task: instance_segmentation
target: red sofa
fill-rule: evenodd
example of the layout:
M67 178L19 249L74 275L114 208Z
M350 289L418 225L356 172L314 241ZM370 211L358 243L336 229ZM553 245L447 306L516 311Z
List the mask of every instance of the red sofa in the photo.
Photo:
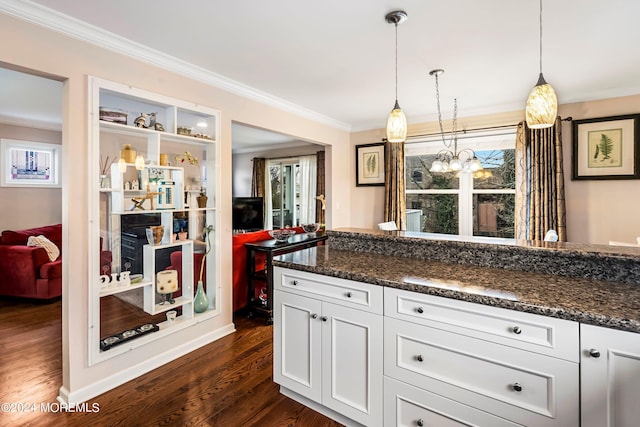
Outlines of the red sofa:
M243 244L247 243L272 239L267 230L233 235L232 240L233 289L233 310L234 312L245 307L248 302L248 285L246 269L247 257L247 251ZM261 253L256 253L255 258L255 264L254 268L259 269L261 265L263 266L266 260L265 254ZM293 227L297 234L305 231L300 227ZM258 297L260 287L256 286L254 298Z
M29 237L42 235L54 243L61 251L62 247L62 224L48 226L16 231L7 230L3 231L0 237L0 295L48 300L61 296L62 292L62 253L53 263L49 258L45 249L40 247L26 246Z
M233 311L235 312L245 307L248 302L248 286L246 270L247 254L244 244L247 243L272 239L267 230L253 232L233 235L232 240L232 262L233 274L232 281L233 303ZM181 281L182 251L177 251L170 254L171 265L166 269L173 269L178 271L179 282ZM196 253L194 256L194 285L199 277L199 268L202 255ZM265 263L265 254L261 253L256 253L255 268L257 269ZM301 227L292 228L298 233L304 232ZM256 292L255 297L257 299L260 287L256 287ZM204 284L206 290L206 280Z

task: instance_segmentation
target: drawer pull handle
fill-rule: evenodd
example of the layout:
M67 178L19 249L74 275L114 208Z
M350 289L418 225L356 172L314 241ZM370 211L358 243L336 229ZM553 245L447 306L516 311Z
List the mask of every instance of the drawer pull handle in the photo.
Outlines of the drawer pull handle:
M522 329L518 326L514 326L516 327L513 327L513 333L517 335L520 335L522 333Z
M352 296L352 292L347 292L346 295L347 298L351 298Z
M295 287L298 283L297 280L293 280L292 283Z
M513 386L513 388L516 392L520 392L524 389L523 388L519 383L515 383Z
M589 354L591 357L595 358L599 358L600 356L600 352L596 349L590 349Z
M424 359L422 355L417 355L416 358L417 361L422 362L424 361Z
M419 307L415 310L419 313L422 314L424 311L422 307Z
M416 422L417 426L422 427L424 426L424 421L422 419L418 419Z
M325 322L328 320L328 317L326 316L322 316L321 319L324 323Z
M312 315L311 313L311 318L314 319L315 319L319 316L315 313L313 313Z

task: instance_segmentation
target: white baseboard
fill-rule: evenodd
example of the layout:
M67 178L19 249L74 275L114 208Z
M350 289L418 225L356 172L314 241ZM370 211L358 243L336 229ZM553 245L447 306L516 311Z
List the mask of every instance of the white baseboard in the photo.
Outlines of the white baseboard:
M165 352L157 355L148 359L143 363L131 366L126 369L80 389L70 392L64 387L61 387L57 399L61 404L70 405L80 404L157 368L182 356L201 347L217 340L236 331L233 322L216 330L176 347L169 349Z

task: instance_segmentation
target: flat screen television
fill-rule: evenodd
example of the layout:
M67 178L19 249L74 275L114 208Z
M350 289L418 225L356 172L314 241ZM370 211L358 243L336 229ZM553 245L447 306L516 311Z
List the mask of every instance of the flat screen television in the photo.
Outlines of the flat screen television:
M263 197L233 197L232 202L232 226L234 230L255 231L264 229L264 212Z

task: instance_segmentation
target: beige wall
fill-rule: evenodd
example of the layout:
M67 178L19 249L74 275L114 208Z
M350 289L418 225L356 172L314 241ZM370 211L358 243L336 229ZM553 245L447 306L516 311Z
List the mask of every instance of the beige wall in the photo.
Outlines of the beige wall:
M324 150L324 147L315 145L310 146L306 145L301 147L294 147L279 149L275 149L256 151L248 153L233 154L233 197L247 197L251 196L251 190L252 172L253 166L252 159L258 157L270 158L287 157L315 154L319 151Z
M568 239L572 242L602 244L608 244L609 240L635 242L640 233L640 180L571 181L572 163L572 124L564 121L562 126ZM369 131L353 133L351 137L351 168L350 179L353 190L351 195L352 205L350 223L352 227L372 228L378 223L383 221L384 205L384 187L355 187L355 145L377 142L385 137L384 128ZM560 105L558 113L564 118L570 116L577 120L581 119L639 113L640 95L626 97L604 100ZM524 111L464 118L458 118L458 129L467 129L514 124L524 119ZM431 134L438 131L437 123L430 122L410 126L408 135Z
M4 230L17 230L61 223L62 219L62 205L61 200L62 190L58 188L22 188L0 187L0 232ZM61 132L57 131L37 129L0 123L0 138L40 142L54 144L61 144ZM21 214L16 215L17 208Z
M95 278L88 271L88 174L86 166L88 155L88 103L87 76L91 75L221 110L221 155L220 164L222 177L231 177L231 136L232 120L294 136L300 139L330 146L329 152L336 155L336 167L329 168L329 185L341 182L349 166L349 137L348 132L300 117L176 74L8 16L0 13L0 26L5 34L11 34L12 43L0 43L0 62L56 76L64 82L63 97L62 160L64 166L62 176L62 216L65 259L74 262L63 262L63 372L61 398L74 401L98 394L128 379L123 372L142 374L157 355L168 354L179 356L180 350L204 335L231 323L231 203L222 203L221 218L223 226L221 233L222 296L221 315L113 358L94 366L88 366L88 329L96 325L89 325L88 302L88 283ZM332 190L330 196L335 202L328 216L336 217L338 226L348 226L350 187L344 186ZM221 201L231 201L231 179L223 179Z
M611 240L635 243L640 234L640 180L589 180L571 181L572 169L571 157L572 149L572 124L564 122L563 127L563 143L568 234L569 240L577 242L607 244ZM636 114L640 112L640 95L605 100L560 105L559 112L563 117L572 117L576 120L627 114Z

